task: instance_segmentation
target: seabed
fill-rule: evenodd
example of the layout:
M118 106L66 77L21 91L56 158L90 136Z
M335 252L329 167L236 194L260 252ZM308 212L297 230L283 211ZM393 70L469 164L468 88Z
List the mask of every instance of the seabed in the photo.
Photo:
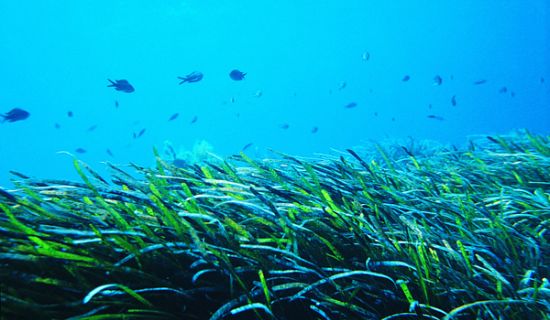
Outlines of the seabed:
M36 179L15 172L14 190L0 190L0 312L2 319L422 319L549 319L550 309L550 146L549 137L524 133L475 139L463 150L440 147L405 147L385 145L310 159L279 155L273 159L254 160L244 155L177 167L157 156L156 168L109 166L113 175L106 180L77 158L73 163L83 182Z

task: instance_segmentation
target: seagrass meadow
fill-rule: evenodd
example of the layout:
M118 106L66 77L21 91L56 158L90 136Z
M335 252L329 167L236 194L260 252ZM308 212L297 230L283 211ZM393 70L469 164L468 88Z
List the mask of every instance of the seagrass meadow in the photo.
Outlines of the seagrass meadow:
M244 154L177 167L157 156L156 168L109 166L113 175L105 179L80 160L73 160L82 182L35 179L14 172L15 189L0 192L1 315L3 319L442 319L549 319L550 307L550 232L550 137L521 132L512 135L474 139L463 149L417 145L378 145L310 159L278 154L272 159L253 160Z

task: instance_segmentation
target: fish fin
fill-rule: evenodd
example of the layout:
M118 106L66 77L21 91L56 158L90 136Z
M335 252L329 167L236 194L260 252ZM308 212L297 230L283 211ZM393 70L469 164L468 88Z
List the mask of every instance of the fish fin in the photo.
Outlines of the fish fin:
M116 85L116 83L110 79L108 79L108 80L111 84L106 87L115 87Z
M180 85L186 82L187 82L187 78L178 76L177 78L180 80L183 80L178 84Z

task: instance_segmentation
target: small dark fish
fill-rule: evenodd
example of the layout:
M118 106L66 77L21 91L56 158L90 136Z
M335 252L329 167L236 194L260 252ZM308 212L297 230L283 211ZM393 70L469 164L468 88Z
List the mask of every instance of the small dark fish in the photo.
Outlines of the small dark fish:
M351 102L347 104L344 107L348 109L354 108L357 107L357 103L355 102Z
M140 130L136 137L137 138L142 137L146 130L146 128L144 128Z
M30 115L30 113L22 109L19 108L15 108L2 115L0 115L0 117L4 117L3 118L2 122L14 122L23 120L27 119Z
M182 81L179 83L180 85L186 82L193 83L193 82L197 82L203 79L203 75L201 72L195 71L193 72L192 72L183 77L177 77L177 78Z
M108 80L111 84L107 86L110 87L114 87L116 91L121 91L126 93L130 93L135 91L134 87L125 79L117 80L113 81L109 79Z
M285 130L289 128L289 124L285 123L283 124L282 124L279 126L280 128Z
M507 87L504 86L499 89L499 93L506 93L508 91Z
M338 84L338 90L342 90L346 88L347 84L347 82L343 81L342 82Z
M86 130L89 132L90 132L94 131L97 127L97 125L93 125L91 126Z
M395 117L392 117L391 120L393 122L395 122L396 118L395 120Z
M456 96L457 95L453 95L451 99L451 102L452 106L456 106L457 105Z
M410 80L410 76L409 75L405 75L402 79L403 82L406 82Z
M197 122L198 118L197 116L194 116L190 122L192 124Z
M238 81L243 80L246 74L236 69L233 69L229 74L230 78L236 81Z
M318 127L314 126L316 127L314 127L311 129L311 133L314 134L318 132Z
M71 118L74 116L73 112L72 111L68 111L67 114L68 117Z
M87 151L83 148L78 148L74 150L76 151L75 152L82 154L86 153Z
M60 129L60 127L61 127L59 123L55 123L54 126L56 129Z
M515 95L515 92L511 91L513 92L510 92L510 94L512 98L515 97L516 93Z
M246 150L254 144L251 142L249 143L247 143L241 150L241 151L245 151Z
M474 81L473 85L474 84L475 85L479 85L484 84L488 81L484 79L482 79L480 80Z
M442 80L441 76L437 75L433 78L434 83L433 81L433 85L435 86L437 86L441 85L443 80Z
M443 117L435 115L428 115L427 117L431 119L442 121L445 120Z
M119 107L119 103L116 99L115 101L115 107L118 108Z
M110 149L106 149L106 152L109 156L114 157L114 155Z
M179 115L179 113L175 113L167 120L170 121L175 120Z
M540 83L544 83L545 82L545 78L543 77L540 78Z

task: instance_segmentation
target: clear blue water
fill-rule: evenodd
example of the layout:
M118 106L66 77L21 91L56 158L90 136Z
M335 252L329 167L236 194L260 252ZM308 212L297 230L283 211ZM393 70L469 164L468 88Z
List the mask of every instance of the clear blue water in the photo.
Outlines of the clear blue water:
M147 166L153 163L153 145L162 150L166 140L171 142L176 150L191 150L198 141L207 140L215 153L225 156L239 152L247 143L254 143L246 152L264 157L266 148L303 155L356 146L372 139L412 137L462 145L470 134L500 134L522 127L541 134L550 133L550 2L546 0L422 1L293 1L195 0L132 1L0 0L0 113L19 107L32 113L27 120L0 124L0 186L11 186L8 170L14 170L44 178L76 179L70 156L58 152L84 148L87 152L77 156L97 169L106 160L122 164L133 162ZM108 79L128 79L137 91L123 94L107 87ZM179 85L177 77L197 70L204 74L203 81ZM247 73L245 81L232 81L228 75L233 68ZM433 86L433 79L437 74L443 78L442 86ZM146 133L135 140L132 135L144 128ZM429 119L427 115L442 116L444 121ZM351 102L357 103L356 108L344 108ZM179 113L178 119L167 121L175 113ZM451 96L456 96L456 107L451 104ZM486 80L486 84L474 85L477 80ZM408 82L401 81L405 75L411 76ZM507 93L499 92L505 85Z

